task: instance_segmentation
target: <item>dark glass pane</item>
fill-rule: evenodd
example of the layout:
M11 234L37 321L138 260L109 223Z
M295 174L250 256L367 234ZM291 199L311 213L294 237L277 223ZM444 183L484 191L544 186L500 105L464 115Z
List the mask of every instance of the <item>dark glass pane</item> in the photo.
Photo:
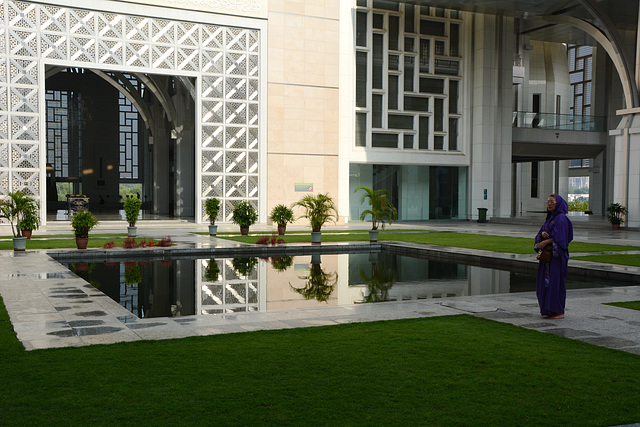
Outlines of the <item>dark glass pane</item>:
M435 55L445 55L445 42L441 40L436 40L435 43Z
M388 58L389 58L388 65L389 70L399 70L399 55L389 55Z
M453 19L461 19L460 16L461 16L459 11L455 10L450 10L450 18Z
M412 111L429 112L429 98L418 97L404 96L404 110L408 111Z
M459 82L455 80L449 80L449 113L453 114L457 114L458 112Z
M357 0L357 6L360 7L367 7L367 0Z
M434 150L441 151L444 149L444 137L442 136L434 136Z
M389 34L388 47L389 50L399 50L399 16L389 16L389 29L388 36Z
M443 8L435 8L435 16L440 17L445 17L445 9Z
M394 114L388 114L388 127L391 129L396 129L413 130L413 116L400 115Z
M405 37L405 42L404 51L407 52L415 52L415 39L411 37Z
M398 134L384 134L372 133L372 147L381 148L398 148Z
M372 70L372 87L376 89L382 89L383 85L383 80L382 82L383 74L383 34L375 34L373 35Z
M457 145L458 139L458 118L449 118L449 151L457 151L458 149Z
M459 24L450 24L450 56L456 57L460 56L459 47Z
M429 134L429 117L421 116L419 119L419 149L424 150L428 150Z
M428 6L420 6L420 14L423 15L430 15L430 7Z
M404 137L404 143L403 145L404 149L413 149L414 140L414 136L412 135L405 134Z
M444 129L443 122L444 114L443 110L444 100L440 98L434 98L434 131L438 132L442 132Z
M420 22L420 33L424 35L445 36L445 23L441 21L437 21L422 19Z
M398 76L394 75L389 75L388 80L388 110L398 110L398 84L399 86Z
M424 78L420 78L420 93L431 93L444 94L444 79Z
M390 10L394 11L398 11L399 6L398 2L393 1L375 0L373 2L373 8L378 9Z
M357 12L356 23L356 45L366 47L367 43L367 26L368 14L365 12Z
M382 128L382 106L383 96L375 93L372 97L372 128Z
M435 74L452 75L457 76L459 73L459 62L450 60L440 59L435 59Z
M367 108L367 52L356 52L356 106L358 107Z
M379 29L383 29L384 27L384 15L374 13L373 16L373 28Z
M429 73L429 67L430 45L430 39L420 39L420 73Z
M414 78L415 58L411 56L405 56L404 73L404 92L414 92Z
M405 33L414 33L415 31L414 19L415 13L415 9L413 5L410 5L406 4L405 7Z
M356 113L356 120L355 143L356 146L365 147L366 145L366 127L367 113Z

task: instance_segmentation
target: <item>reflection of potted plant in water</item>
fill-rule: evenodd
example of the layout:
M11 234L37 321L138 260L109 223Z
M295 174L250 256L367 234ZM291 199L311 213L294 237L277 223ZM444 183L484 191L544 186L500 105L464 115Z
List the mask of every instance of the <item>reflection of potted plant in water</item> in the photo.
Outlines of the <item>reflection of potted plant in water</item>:
M284 235L286 231L287 224L294 221L294 215L292 209L282 204L277 204L272 210L270 214L270 220L277 224L278 230L278 235Z
M8 193L8 199L2 200L0 202L0 218L6 218L10 223L13 236L14 251L24 251L26 247L26 238L22 234L21 224L25 216L29 211L38 209L35 206L35 201L24 193L20 191Z
M337 222L338 218L338 213L333 200L328 194L319 194L315 196L309 195L305 196L293 205L301 207L306 211L300 218L306 218L309 220L312 230L312 243L321 243L321 229L324 224L329 221Z
M241 235L248 235L249 227L254 224L257 220L257 214L253 206L249 202L245 201L242 201L234 206L232 216L232 221L240 226Z
M216 236L217 232L217 225L215 225L215 221L218 215L220 207L220 200L214 197L206 199L205 204L205 212L208 217L210 222L209 229L209 236Z
M235 258L232 260L232 264L235 271L241 276L245 277L249 276L257 264L258 260L256 257L242 257L240 258Z
M78 249L87 249L89 231L90 232L99 223L93 214L86 210L80 210L74 214L71 221L71 225L74 230L74 232L76 239L76 244Z
M377 242L378 238L378 227L385 228L385 222L392 223L397 217L397 210L389 200L389 196L387 191L382 189L376 190L363 186L359 186L355 191L362 190L366 193L361 197L361 205L367 199L370 207L370 208L362 212L360 216L360 221L365 221L366 217L370 215L372 223L372 228L369 232L370 242Z
M338 280L338 276L336 272L330 273L325 272L319 263L313 263L307 276L299 276L300 279L306 280L306 285L301 288L297 288L290 284L291 289L303 296L306 300L315 299L320 302L326 302L333 291Z
M383 261L379 266L377 261L372 263L371 277L368 277L362 268L360 271L361 280L367 282L368 293L364 298L364 302L368 303L375 302L382 302L388 300L388 293L397 279L396 273L392 268L386 269Z
M612 229L619 229L620 225L624 222L623 216L627 214L626 208L619 203L611 203L607 208L607 216L609 221L612 225Z
M129 197L125 200L123 208L125 212L126 220L128 223L128 236L137 236L137 231L136 222L137 222L142 203L141 200L135 197Z
M271 257L270 261L273 268L280 272L284 272L293 265L293 256L280 256L276 257Z
M218 264L215 259L210 259L207 266L206 267L204 273L204 277L207 282L217 282L219 277L220 271Z
M128 261L125 265L125 272L124 276L126 285L132 286L140 284L142 281L142 276L140 266L138 262L134 262L130 263Z

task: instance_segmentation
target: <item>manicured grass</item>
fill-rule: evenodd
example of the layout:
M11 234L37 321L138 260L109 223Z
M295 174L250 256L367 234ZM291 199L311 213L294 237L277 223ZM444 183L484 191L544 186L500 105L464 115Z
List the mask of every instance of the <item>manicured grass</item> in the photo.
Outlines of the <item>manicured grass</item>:
M607 303L606 305L616 306L618 307L636 310L640 310L640 301L630 301L628 302L623 302Z
M636 254L609 254L605 255L599 255L577 256L573 259L595 262L624 265L640 267L640 255Z
M413 232L381 231L379 235L379 241L398 241L456 247L472 249L480 249L501 252L520 254L534 253L533 246L533 239L514 237L445 232ZM590 252L639 250L640 247L578 242L572 242L569 248L571 252ZM367 232L331 234L322 232L322 242L353 241L369 241ZM305 234L286 234L283 239L288 243L311 242L310 232ZM220 236L235 241L249 243L255 243L259 236L234 236Z
M599 426L631 423L640 420L640 360L639 356L466 315L224 335L25 352L13 334L4 306L0 306L0 417L2 425L199 425L204 424L227 425L279 424L284 425L562 425Z
M68 238L36 239L27 240L26 249L28 250L45 249L76 249L76 244L75 237L70 237ZM123 238L118 238L114 236L106 237L99 237L91 235L88 244L88 248L102 248L104 244L110 241L114 241L116 247L122 247ZM0 250L13 250L13 240L5 241L0 240ZM158 241L153 239L146 239L147 241L151 240ZM142 238L136 240L142 240Z

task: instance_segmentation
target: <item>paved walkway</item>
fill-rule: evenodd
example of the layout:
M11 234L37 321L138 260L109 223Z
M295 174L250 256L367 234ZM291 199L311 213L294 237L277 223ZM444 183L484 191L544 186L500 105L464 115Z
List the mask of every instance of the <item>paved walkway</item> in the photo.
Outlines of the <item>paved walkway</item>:
M151 339L162 339L270 329L279 329L358 322L450 315L465 313L625 351L640 354L640 312L603 304L609 302L640 300L640 286L625 286L568 291L566 318L562 320L547 320L539 316L536 298L533 292L336 306L328 306L218 315L139 319L98 290L70 272L43 251L29 251L22 253L0 252L0 292L18 337L27 350ZM207 226L179 221L146 221L138 224L139 235L151 238L170 236L178 244L175 248L235 248L243 245L190 232L207 230ZM393 228L422 229L527 237L532 238L538 229L537 225L523 223L507 224L464 222L395 223ZM575 240L640 246L640 231L613 231L603 222L583 222L575 220ZM49 223L47 227L38 231L38 235L68 233L70 228L68 223ZM125 224L120 221L102 223L96 233L124 232ZM368 229L369 224L355 223L326 229ZM252 227L252 232L271 232L273 227ZM219 231L236 231L236 226L222 224ZM640 274L638 268L624 268L626 274ZM485 253L490 257L503 259L505 254ZM528 262L534 262L533 255L519 256ZM620 267L601 265L603 269L619 270ZM580 266L580 261L571 260L569 265Z

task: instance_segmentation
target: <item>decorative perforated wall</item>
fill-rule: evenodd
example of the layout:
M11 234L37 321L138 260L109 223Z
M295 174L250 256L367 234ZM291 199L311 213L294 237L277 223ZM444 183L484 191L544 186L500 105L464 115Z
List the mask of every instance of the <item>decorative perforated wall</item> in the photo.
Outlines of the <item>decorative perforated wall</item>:
M259 109L260 66L259 62L260 30L95 11L18 1L0 0L0 197L18 189L41 200L44 165L45 130L41 128L39 99L44 99L44 64L69 65L87 68L111 69L195 75L202 81L197 98L200 114L196 119L201 155L201 172L198 176L196 203L203 203L205 198L216 196L223 201L220 220L230 220L232 206L238 200L247 199L258 209Z

